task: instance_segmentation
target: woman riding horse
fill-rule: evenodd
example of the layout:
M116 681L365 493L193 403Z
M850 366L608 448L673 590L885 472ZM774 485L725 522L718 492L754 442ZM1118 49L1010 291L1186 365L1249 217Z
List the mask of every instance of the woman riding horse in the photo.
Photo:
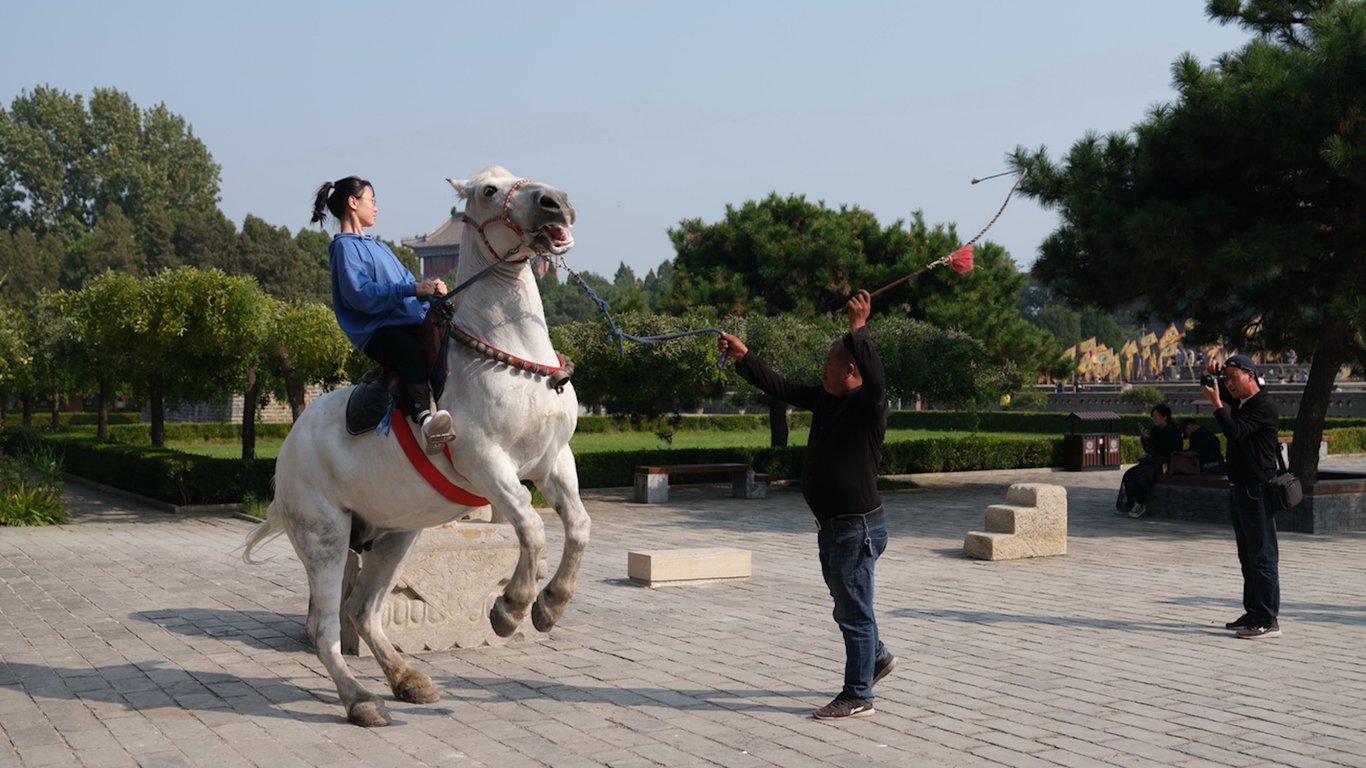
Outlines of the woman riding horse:
M321 224L326 217L325 208L338 220L341 229L329 245L333 307L339 324L355 348L395 373L399 383L394 402L400 411L420 426L428 454L440 453L442 445L454 439L450 412L435 408L426 375L426 364L420 341L420 332L430 298L446 293L444 282L438 279L418 282L387 245L364 233L365 228L374 226L378 209L372 184L353 175L334 182L323 183L316 196L311 222Z

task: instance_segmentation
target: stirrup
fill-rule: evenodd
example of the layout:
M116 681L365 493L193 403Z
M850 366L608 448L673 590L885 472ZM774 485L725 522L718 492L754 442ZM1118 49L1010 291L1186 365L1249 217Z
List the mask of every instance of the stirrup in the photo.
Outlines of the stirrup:
M446 410L437 410L423 421L421 430L425 443L424 451L429 454L440 454L445 444L451 442L455 436L452 430L452 418Z

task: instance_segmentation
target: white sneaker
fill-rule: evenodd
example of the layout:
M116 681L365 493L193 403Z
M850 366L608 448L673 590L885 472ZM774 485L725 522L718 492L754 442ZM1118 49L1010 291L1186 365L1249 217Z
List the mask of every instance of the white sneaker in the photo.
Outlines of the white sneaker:
M1141 518L1146 512L1146 506L1141 503L1136 503L1133 509L1127 514L1132 518Z
M425 443L425 451L429 454L440 454L444 445L454 439L455 435L452 430L452 418L446 410L438 410L423 420L421 430Z

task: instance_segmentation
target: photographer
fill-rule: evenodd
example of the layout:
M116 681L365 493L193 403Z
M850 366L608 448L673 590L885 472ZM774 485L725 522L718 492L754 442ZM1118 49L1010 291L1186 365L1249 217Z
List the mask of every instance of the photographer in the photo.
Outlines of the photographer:
M1277 465L1279 415L1275 403L1262 391L1253 360L1238 353L1221 365L1217 360L1210 361L1201 380L1202 392L1214 408L1213 414L1226 437L1228 450L1227 460L1231 516L1243 578L1243 601L1245 613L1225 627L1236 630L1238 638L1253 639L1278 637L1281 633L1278 623L1279 602L1278 547L1275 519L1265 502Z

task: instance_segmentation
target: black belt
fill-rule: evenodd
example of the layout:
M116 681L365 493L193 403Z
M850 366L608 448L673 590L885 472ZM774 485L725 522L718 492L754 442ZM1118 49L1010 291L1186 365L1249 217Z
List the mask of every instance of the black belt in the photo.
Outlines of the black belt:
M815 523L818 530L822 530L828 528L832 530L840 530L851 527L862 525L882 518L884 514L884 508L880 507L868 513L835 516L824 520L815 517Z

